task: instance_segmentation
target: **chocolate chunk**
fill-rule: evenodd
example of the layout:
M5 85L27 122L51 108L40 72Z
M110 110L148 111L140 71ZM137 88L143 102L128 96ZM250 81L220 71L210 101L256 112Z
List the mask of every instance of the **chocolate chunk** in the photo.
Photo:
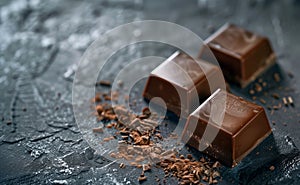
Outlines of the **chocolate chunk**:
M186 117L199 106L198 105L208 97L217 89L223 87L222 82L225 85L221 70L217 67L201 59L194 60L192 57L177 51L173 55L152 71L149 77L145 88L143 94L144 97L149 100L155 97L159 97L163 99L169 111L174 112L176 115Z
M258 35L231 24L227 24L222 27L205 41L208 45L216 57L219 63L226 78L231 81L238 83L241 87L245 87L251 82L255 80L260 74L273 64L275 63L275 55L267 38Z
M203 144L208 146L203 152L219 160L229 166L234 166L260 143L265 138L271 133L271 129L263 107L254 104L234 95L221 90L218 90L212 95L190 115L185 126L182 137L183 141L189 145L199 150ZM203 138L205 129L209 128L210 131L219 131L211 144L207 143L206 144L207 138ZM213 107L219 112L224 112L224 119L217 119L218 115L214 114ZM217 110L224 108L226 110ZM221 105L227 105L222 107Z

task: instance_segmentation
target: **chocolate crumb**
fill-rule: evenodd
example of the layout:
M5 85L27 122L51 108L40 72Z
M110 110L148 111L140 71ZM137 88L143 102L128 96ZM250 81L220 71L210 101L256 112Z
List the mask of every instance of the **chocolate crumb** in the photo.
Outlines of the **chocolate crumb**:
M285 106L288 106L288 102L285 96L284 98L283 96L282 100Z
M260 102L264 104L266 104L266 101L265 100L261 98L262 99L259 99Z
M111 124L107 124L106 127L107 128L112 128L116 125L113 123L109 123Z
M142 167L144 172L152 170L151 169L151 165L149 164L143 164L143 166Z
M145 176L139 176L138 181L140 182L148 180L147 179L147 177Z
M192 159L192 155L191 154L187 154L187 158L190 159Z
M103 111L103 107L101 105L97 105L96 108L97 113L98 113L100 116Z
M149 108L148 107L144 107L142 110L142 112L145 116L146 115L150 116L151 114L151 112Z
M100 96L100 94L97 94L94 98L94 102L101 102L102 100Z
M280 109L282 106L282 104L280 103L277 105L273 105L273 109L276 110Z
M110 153L110 157L115 158L118 156L114 153Z
M216 179L212 181L213 184L217 184L218 182Z
M279 94L275 93L272 94L273 98L278 99L280 98Z
M111 96L107 95L104 95L104 100L108 101L112 100Z
M111 86L111 82L107 80L101 80L95 84L98 85L110 87Z
M213 165L212 167L215 168L217 168L221 166L219 162L217 160Z
M116 139L112 136L110 137L104 138L103 141L106 142L110 141L111 140Z
M255 89L257 92L261 92L262 90L262 88L260 84L256 83L255 85Z
M97 128L93 128L92 131L98 133L103 133L103 128L99 127Z
M249 93L251 95L255 94L255 92L252 88L251 90L250 88Z
M123 163L121 163L119 167L121 168L125 168L125 164Z
M281 79L279 74L278 73L274 73L273 77L274 77L275 82L280 82Z
M292 105L293 105L294 102L293 101L292 97L290 96L289 95L288 100L289 104Z

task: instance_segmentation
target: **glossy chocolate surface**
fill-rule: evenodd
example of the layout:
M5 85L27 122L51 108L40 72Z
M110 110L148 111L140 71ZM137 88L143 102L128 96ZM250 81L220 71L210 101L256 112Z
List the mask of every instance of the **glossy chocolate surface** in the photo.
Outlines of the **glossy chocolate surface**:
M206 40L206 42L213 52L217 59L226 78L231 81L236 82L241 86L245 87L259 75L275 62L275 55L267 38L261 36L253 33L244 29L231 24L227 24L222 27L215 33Z
M194 148L199 149L201 144L199 139L202 139L204 132L208 125L215 129L220 130L212 142L204 151L207 154L221 161L228 166L234 166L253 149L265 138L272 132L264 110L262 107L247 101L241 98L221 90L217 90L214 94L189 116L182 136L183 141ZM215 117L220 115L212 114L212 106L215 106L217 112L224 112L223 120L219 121L215 121ZM224 104L224 97L226 97L226 106L219 106ZM208 139L203 138L204 141Z
M224 80L221 71L218 67L199 59L197 61L190 57L185 54L178 52L176 52L160 65L152 71L148 79L143 95L146 99L150 100L151 98L158 97L162 98L166 104L168 110L173 112L180 117L182 111L182 116L186 117L198 107L203 100L211 95L211 91L213 92L217 89L222 87L222 81L224 84Z

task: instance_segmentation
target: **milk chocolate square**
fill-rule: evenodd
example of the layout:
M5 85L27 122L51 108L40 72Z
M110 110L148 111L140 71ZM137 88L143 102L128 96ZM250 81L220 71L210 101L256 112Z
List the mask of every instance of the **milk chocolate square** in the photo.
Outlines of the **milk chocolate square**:
M234 95L219 89L213 94L190 115L186 123L182 136L182 140L191 146L199 150L201 149L205 153L213 157L227 165L233 167L240 161L260 143L271 133L271 129L263 107L247 101ZM220 117L222 111L224 116L225 117ZM204 134L206 129L207 129L206 134Z
M234 25L230 24L227 24L222 27L205 41L208 45L214 54L218 61L223 72L225 77L230 81L238 83L241 87L245 87L251 82L255 80L260 74L273 64L275 63L275 55L267 38L256 34Z
M168 110L174 113L178 116L182 116L186 118L193 111L197 108L204 99L210 96L216 89L221 88L224 83L222 72L218 67L200 59L195 60L191 57L178 51L176 52L151 72L144 90L143 95L147 100L157 97L162 98L166 105Z

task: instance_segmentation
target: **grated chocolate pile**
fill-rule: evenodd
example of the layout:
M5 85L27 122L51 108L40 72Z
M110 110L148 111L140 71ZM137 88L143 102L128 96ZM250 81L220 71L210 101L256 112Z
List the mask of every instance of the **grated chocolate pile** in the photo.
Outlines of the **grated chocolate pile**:
M138 181L146 181L147 177L144 172L151 170L152 164L159 168L163 169L165 174L164 181L167 177L172 176L177 178L180 184L201 184L201 182L206 182L210 184L216 184L220 178L220 174L217 169L221 166L218 162L214 163L209 162L202 158L199 160L194 159L190 153L185 157L179 154L175 148L167 150L162 147L161 143L164 139L159 130L158 118L155 113L151 113L148 107L143 108L139 115L133 113L127 110L124 106L120 105L112 106L110 101L112 101L107 94L97 94L92 101L96 103L95 110L95 114L100 122L101 121L107 122L105 128L93 128L93 132L103 133L103 129L115 129L116 131L114 135L103 139L103 142L109 142L112 140L118 140L118 147L116 151L110 153L110 157L117 159L125 159L131 165L142 169L142 174L138 177ZM125 168L125 164L121 163L119 168ZM118 93L114 93L113 99L118 97ZM177 138L176 134L169 137ZM158 184L161 179L157 179Z

